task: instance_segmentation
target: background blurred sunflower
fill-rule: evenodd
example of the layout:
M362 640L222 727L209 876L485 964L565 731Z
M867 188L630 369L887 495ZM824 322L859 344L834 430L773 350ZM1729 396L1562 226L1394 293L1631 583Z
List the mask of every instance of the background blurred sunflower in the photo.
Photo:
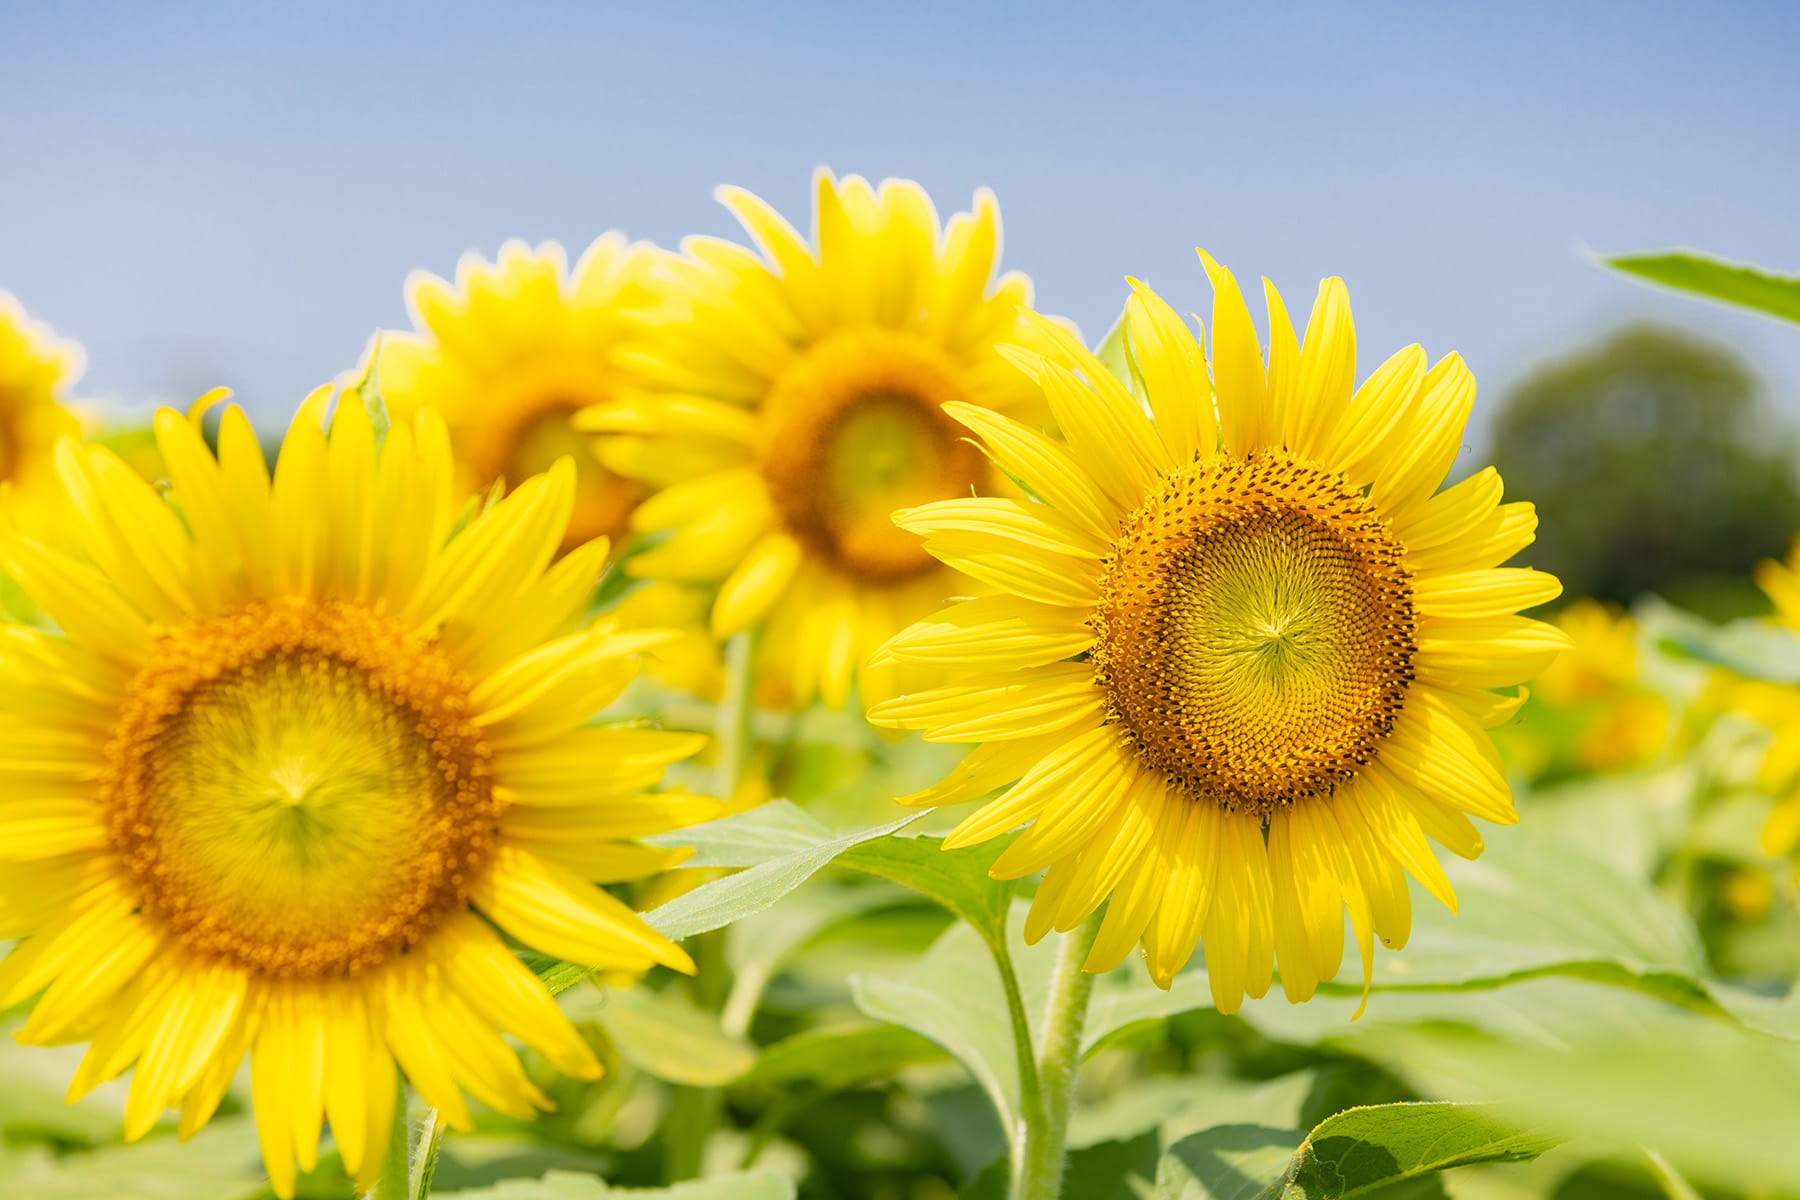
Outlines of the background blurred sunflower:
M1758 769L1758 784L1776 799L1760 834L1763 851L1774 856L1792 855L1800 845L1800 687L1759 680L1736 680L1728 686L1725 702L1755 719L1771 731L1772 737ZM1758 565L1755 581L1776 607L1775 620L1800 633L1800 540L1796 541L1785 562L1769 560Z
M645 274L654 252L614 231L593 242L570 271L562 245L545 241L534 249L518 239L504 243L494 263L470 252L459 261L455 284L424 271L413 272L405 288L415 331L381 334L372 345L372 370L384 402L399 419L425 408L438 410L449 428L463 486L474 491L499 481L514 487L567 454L577 466L575 501L564 543L568 548L599 536L620 537L642 488L600 466L588 439L572 433L569 420L577 410L610 401L622 384L612 353L629 328L628 312L647 302Z
M1354 391L1355 342L1346 290L1336 278L1323 283L1302 346L1272 285L1265 284L1272 332L1267 367L1233 276L1205 258L1215 293L1211 375L1197 339L1157 295L1136 282L1123 323L1129 383L1046 321L1050 352L1004 351L1042 388L1067 445L984 407L958 403L948 409L1039 502L980 497L927 504L896 516L936 556L1001 593L960 603L896 636L887 656L961 667L957 683L876 706L871 720L925 731L927 740L983 743L948 781L911 802L942 805L1013 785L958 826L944 846L970 845L1031 821L991 868L1002 879L1049 869L1032 904L1026 937L1073 928L1111 896L1086 969L1110 969L1141 939L1151 976L1165 988L1202 939L1214 1000L1225 1013L1268 987L1275 958L1288 999L1302 1001L1339 969L1347 909L1369 981L1374 936L1401 947L1412 923L1404 869L1449 906L1455 897L1426 837L1467 858L1483 849L1470 815L1505 824L1517 820L1509 788L1485 731L1521 701L1492 691L1535 675L1567 639L1552 627L1513 614L1558 595L1558 581L1537 571L1499 567L1531 541L1537 520L1530 504L1500 504L1501 481L1491 467L1438 494L1460 448L1475 381L1455 354L1430 367L1417 345L1395 354Z
M67 390L82 373L83 355L76 343L58 339L46 325L32 321L12 295L0 290L0 480L28 487L50 476L50 451L59 437L77 431L78 419L62 406Z
M717 192L763 253L713 238L687 238L641 339L618 356L648 384L583 415L581 425L605 433L600 456L616 470L645 479L660 471L679 477L636 510L635 527L669 538L626 564L633 575L718 584L709 622L719 638L760 626L759 675L765 700L842 706L859 677L867 696L888 695L898 686L894 668L863 669L869 654L895 630L939 602L955 584L910 534L891 525L894 508L994 487L993 471L943 410L949 402L971 402L1006 412L1033 406L1033 389L993 353L996 342L1019 339L1017 311L1030 297L1029 281L1015 272L993 279L1001 243L997 203L985 189L942 230L929 198L916 183L889 179L876 188L860 177L817 173L813 246L764 202L739 188Z
M62 632L10 626L0 663L0 936L23 938L0 967L0 1008L38 997L17 1037L28 1043L90 1042L72 1097L132 1068L125 1133L139 1138L176 1105L184 1137L207 1122L247 1053L264 1160L277 1193L293 1194L296 1168L311 1170L326 1116L346 1167L369 1183L387 1147L399 1066L453 1127L469 1126L465 1094L520 1118L547 1104L501 1035L512 1034L566 1073L597 1075L597 1059L502 935L557 957L604 968L691 967L685 954L594 884L649 875L682 856L630 840L713 814L712 800L642 791L703 741L697 735L583 725L628 683L651 637L583 627L606 542L589 542L551 565L575 502L576 472L566 458L473 516L458 503L446 429L434 412L395 424L380 446L360 398L349 393L325 434L323 391L296 416L271 479L247 419L235 408L223 413L216 459L193 424L164 409L154 426L172 486L159 494L108 451L63 440L55 454L65 500L33 527L6 529L0 558Z

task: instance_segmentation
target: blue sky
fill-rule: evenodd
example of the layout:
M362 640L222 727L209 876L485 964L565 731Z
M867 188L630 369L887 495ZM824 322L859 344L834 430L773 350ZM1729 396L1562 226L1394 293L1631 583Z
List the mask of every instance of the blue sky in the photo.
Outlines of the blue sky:
M1682 321L1737 346L1792 410L1800 411L1800 331L1645 291L1588 266L1579 250L1683 245L1800 271L1800 9L1782 5L1341 5L1336 6L829 4L572 6L82 5L7 6L0 18L0 286L89 349L85 392L121 405L185 399L214 384L230 385L261 419L277 424L305 390L352 363L373 327L405 325L401 281L414 266L449 274L464 248L493 252L508 235L580 245L609 227L668 244L691 232L733 233L709 191L725 181L760 191L804 225L811 168L919 178L947 214L984 183L997 191L1006 223L1006 263L1035 277L1040 305L1101 334L1122 302L1128 272L1203 313L1209 300L1192 248L1200 243L1244 277L1269 274L1303 312L1321 275L1343 274L1356 308L1364 371L1406 342L1462 351L1478 372L1484 408L1531 365L1632 316Z

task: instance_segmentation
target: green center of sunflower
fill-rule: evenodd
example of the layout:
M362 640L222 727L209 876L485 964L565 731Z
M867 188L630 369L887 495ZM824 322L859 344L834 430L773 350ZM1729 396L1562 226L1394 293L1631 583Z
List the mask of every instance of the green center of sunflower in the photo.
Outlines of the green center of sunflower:
M820 556L848 575L878 582L902 580L935 568L935 562L922 548L921 538L895 528L890 517L896 509L964 494L983 477L983 460L941 406L964 395L958 369L943 351L922 337L893 330L858 330L837 334L809 349L778 380L766 400L761 464L771 495L787 527Z
M1125 521L1109 562L1096 615L1095 669L1115 720L1125 726L1140 758L1198 798L1210 799L1233 811L1261 815L1303 797L1328 792L1374 757L1405 697L1415 650L1412 598L1401 547L1368 500L1330 472L1275 451L1243 459L1211 458L1181 469Z
M490 750L467 715L467 684L441 653L364 608L258 605L168 632L134 681L114 736L102 785L112 843L139 888L144 909L161 920L190 948L268 975L304 977L350 973L369 967L419 939L442 914L464 903L473 874L488 860L499 809L489 778Z
M630 514L643 494L641 486L608 470L598 458L592 437L575 429L573 416L592 402L551 390L542 394L525 391L504 401L515 415L480 436L471 437L468 452L473 473L484 487L499 479L510 488L546 471L561 457L571 457L578 471L574 503L563 544L565 551L601 536L618 538L628 530Z

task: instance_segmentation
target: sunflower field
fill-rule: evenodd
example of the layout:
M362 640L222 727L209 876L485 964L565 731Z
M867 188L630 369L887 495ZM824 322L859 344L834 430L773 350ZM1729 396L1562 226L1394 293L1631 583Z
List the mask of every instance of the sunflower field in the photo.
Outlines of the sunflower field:
M660 247L609 232L579 251L515 240L404 282L412 328L371 331L364 355L269 426L216 390L131 425L80 403L81 349L0 294L0 1000L0 1197L381 1200L1425 1200L1771 1200L1800 1194L1800 550L1723 581L1738 607L1572 596L1540 557L1535 498L1464 452L1477 381L1461 356L1360 342L1342 279L1290 297L1199 252L1211 310L1185 315L1135 277L1112 329L1084 336L1002 259L999 202L985 189L946 216L919 184L817 172L809 211L787 212L736 186L715 193L743 232ZM1684 251L1595 260L1621 290L1653 285L1800 327L1800 281Z

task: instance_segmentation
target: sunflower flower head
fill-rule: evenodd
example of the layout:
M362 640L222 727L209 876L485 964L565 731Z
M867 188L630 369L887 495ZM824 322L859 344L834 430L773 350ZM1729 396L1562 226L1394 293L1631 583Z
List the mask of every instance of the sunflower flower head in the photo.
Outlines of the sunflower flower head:
M364 376L375 381L385 404L399 418L428 407L442 413L459 462L459 484L472 491L499 482L515 487L566 455L577 464L575 500L565 540L565 549L604 535L616 539L625 533L642 486L602 467L587 438L573 432L569 418L582 408L611 401L625 380L611 355L630 326L630 313L647 303L646 272L655 252L611 232L593 242L570 270L563 247L551 241L533 248L517 239L504 243L495 262L473 253L462 256L454 283L420 270L407 281L407 297L415 331L381 334L372 344Z
M1554 628L1515 614L1559 593L1553 576L1500 565L1532 541L1537 518L1529 503L1501 504L1501 478L1490 468L1439 492L1458 454L1475 382L1456 355L1429 366L1417 345L1397 353L1357 388L1350 306L1341 280L1324 282L1302 343L1269 284L1271 342L1266 361L1234 277L1203 254L1214 292L1212 357L1158 295L1134 281L1123 324L1128 374L1119 379L1060 327L1038 320L1041 347L1004 352L1040 389L1066 441L978 404L948 407L1030 496L954 498L899 512L896 523L925 537L925 548L993 593L951 605L893 637L883 657L957 667L951 683L876 705L871 720L977 746L946 781L906 802L950 805L1006 789L960 824L944 845L965 846L1030 823L991 868L1002 879L1047 871L1028 915L1027 939L1074 927L1110 898L1086 969L1110 970L1141 942L1151 977L1165 988L1202 942L1215 1002L1226 1013L1269 988L1276 960L1288 999L1302 1001L1340 968L1347 910L1369 983L1374 939L1402 947L1412 919L1405 873L1449 906L1455 896L1428 843L1474 858L1483 846L1471 816L1502 824L1518 819L1486 727L1506 719L1523 697L1496 693L1539 672L1567 640Z
M1770 731L1771 740L1758 769L1758 785L1777 800L1759 836L1763 850L1772 856L1794 856L1800 849L1800 690L1790 685L1730 676L1723 685L1723 704L1751 717ZM1800 634L1800 538L1796 540L1785 561L1766 560L1756 567L1755 581L1775 606L1774 621Z
M633 574L716 587L709 623L718 637L760 628L759 673L767 700L801 706L816 697L841 707L859 678L865 695L890 695L902 680L896 664L865 669L871 650L946 596L954 577L925 552L918 536L891 524L892 510L996 486L995 473L946 408L961 402L1012 413L1034 405L1034 389L995 354L996 343L1020 339L1017 311L1031 297L1028 281L1014 272L994 278L1000 239L998 205L986 190L942 228L926 192L907 180L868 181L820 171L815 180L814 238L810 244L764 201L735 187L717 193L762 251L711 238L690 238L667 265L662 303L620 360L649 382L643 389L584 415L582 424L603 434L600 454L610 466L663 487L635 513L635 527L666 539L626 564Z
M1674 715L1664 697L1644 682L1636 621L1620 609L1583 597L1565 605L1552 620L1569 638L1569 647L1533 682L1531 702L1517 722L1497 732L1505 758L1534 778L1561 770L1606 772L1637 768L1649 762L1671 741Z
M50 454L58 438L78 431L78 419L62 405L68 389L83 371L83 353L77 344L57 338L47 326L31 320L13 296L0 291L0 480L25 489L51 475Z
M401 1071L452 1126L469 1126L468 1096L520 1118L548 1104L504 1039L511 1035L565 1072L592 1078L600 1064L542 986L501 938L602 969L691 968L686 956L595 884L644 877L681 857L633 839L714 814L712 800L645 790L700 737L585 723L627 684L655 636L587 625L584 613L607 546L592 541L553 561L576 502L576 468L565 458L479 513L458 502L449 437L436 412L419 412L379 438L359 397L344 396L327 426L324 390L302 406L271 475L242 411L224 411L215 455L192 422L166 409L154 421L169 488L158 492L109 451L64 439L54 453L62 499L39 526L0 529L0 559L56 627L0 631L0 936L20 939L0 967L0 1007L37 997L17 1037L28 1043L88 1042L71 1097L131 1069L125 1134L140 1138L173 1106L185 1137L207 1122L247 1054L264 1161L281 1196L315 1163L325 1120L349 1171L371 1181L385 1152Z

